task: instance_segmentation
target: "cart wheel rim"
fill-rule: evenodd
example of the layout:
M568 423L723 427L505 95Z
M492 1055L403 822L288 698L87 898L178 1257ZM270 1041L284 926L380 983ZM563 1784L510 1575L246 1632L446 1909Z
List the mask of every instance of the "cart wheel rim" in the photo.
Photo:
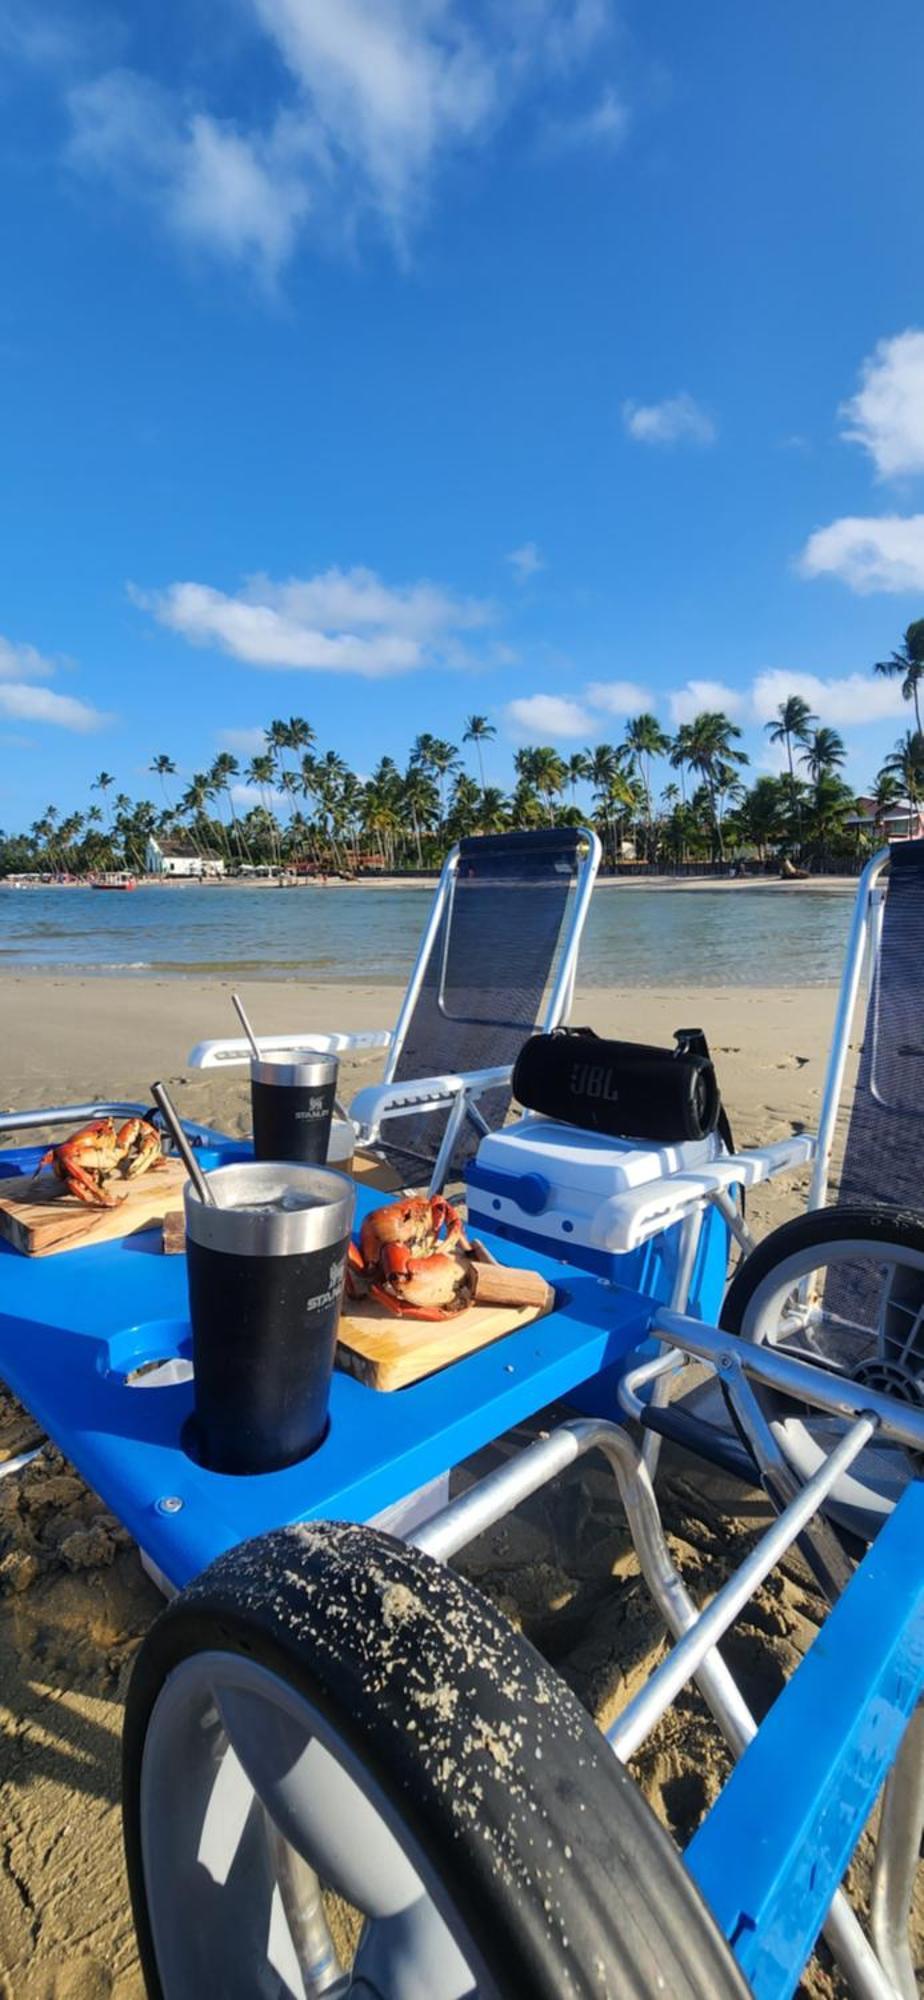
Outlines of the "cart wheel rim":
M914 1248L860 1236L809 1243L774 1265L756 1286L741 1315L740 1332L745 1338L790 1352L920 1409L924 1401L924 1253ZM869 1539L921 1468L914 1455L899 1444L872 1442L834 1488L828 1510L847 1527ZM800 1477L805 1480L818 1470L843 1434L844 1420L820 1413L794 1413L791 1405L765 1391L763 1395L777 1440ZM857 1297L865 1291L864 1317L828 1309L828 1299L843 1303L850 1290L850 1270L866 1266L866 1285L853 1287ZM799 1289L811 1285L811 1303L800 1319Z
M225 1999L308 2000L319 1992L365 2000L458 2000L493 1991L449 1893L377 1781L330 1722L304 1695L264 1666L235 1654L205 1650L186 1659L169 1675L153 1707L145 1740L141 1776L141 1841L146 1895L162 1987L167 2000L198 2000L204 1990L220 1991ZM326 1896L337 1896L363 1919L353 1954L334 1952L323 1909L307 1928L292 1919L292 1861L296 1858L319 1878Z

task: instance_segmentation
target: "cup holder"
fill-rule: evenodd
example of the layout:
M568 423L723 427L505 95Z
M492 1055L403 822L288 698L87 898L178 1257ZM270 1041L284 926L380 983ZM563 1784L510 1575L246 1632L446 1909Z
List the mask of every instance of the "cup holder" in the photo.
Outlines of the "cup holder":
M123 1386L134 1389L160 1389L177 1386L192 1380L192 1336L188 1321L164 1319L151 1321L120 1331L108 1339L98 1362L101 1374L121 1381Z

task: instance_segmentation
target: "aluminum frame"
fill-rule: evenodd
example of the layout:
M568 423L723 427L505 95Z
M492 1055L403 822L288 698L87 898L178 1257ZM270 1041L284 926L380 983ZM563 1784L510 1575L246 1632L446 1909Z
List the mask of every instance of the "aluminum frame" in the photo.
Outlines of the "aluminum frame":
M924 1450L924 1415L885 1396L855 1389L805 1362L791 1360L663 1309L654 1313L650 1332L671 1341L671 1349L625 1376L623 1400L634 1415L640 1408L636 1391L694 1357L725 1377L732 1375L753 1403L747 1377L754 1377L829 1412L850 1417L851 1427L810 1482L797 1488L744 1563L704 1611L698 1611L670 1555L650 1474L642 1453L624 1427L599 1419L578 1419L560 1427L487 1476L408 1537L410 1543L444 1562L588 1451L600 1449L614 1474L642 1573L675 1644L663 1664L605 1734L620 1762L632 1756L689 1679L693 1678L736 1759L756 1736L758 1726L717 1646L770 1570L801 1536L845 1468L875 1433ZM842 1889L835 1893L822 1929L856 2000L906 2000L916 1989L906 1930L924 1817L924 1711L918 1708L889 1777L877 1854L870 1944ZM759 1425L755 1433L758 1458L763 1456ZM765 1461L774 1472L774 1452Z

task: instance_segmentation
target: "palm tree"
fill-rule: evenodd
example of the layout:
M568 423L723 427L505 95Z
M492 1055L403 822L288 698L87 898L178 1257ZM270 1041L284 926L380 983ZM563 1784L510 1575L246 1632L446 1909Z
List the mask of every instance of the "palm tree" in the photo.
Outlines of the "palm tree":
M648 857L651 861L652 829L651 764L654 756L665 755L671 750L671 741L653 714L646 712L628 722L623 746L639 774L644 790Z
M846 761L846 748L840 734L832 728L820 725L805 738L800 760L807 768L813 781L816 785L824 774L832 772Z
M670 748L669 759L671 766L680 773L681 800L685 803L685 789L684 776L685 770L691 763L690 750L691 726L688 722L679 725Z
M924 676L924 618L913 622L907 627L899 649L891 654L889 659L875 663L874 672L889 677L902 676L902 697L914 705L916 732L922 734L922 721L920 703L920 691Z
M902 787L899 779L893 771L884 768L878 774L873 791L872 798L874 809L874 823L878 828L888 811L898 803L902 796Z
M432 826L439 813L439 795L433 779L421 763L411 761L401 784L400 798L402 807L409 813L416 847L417 867L423 868L423 859L421 833Z
M924 795L924 733L908 730L899 740L890 756L883 761L882 773L894 773L899 780L913 809L917 809Z
M439 788L441 822L445 817L445 783L447 776L457 768L459 761L458 752L455 746L441 739L430 739L428 754L429 769L436 775Z
M165 778L176 774L176 766L170 757L161 752L154 757L149 769L153 773L158 775L166 806L170 807L170 801L165 782Z
M811 726L818 720L802 697L792 695L779 705L776 718L767 722L765 726L772 742L785 742L789 770L790 796L793 820L801 841L801 815L798 804L793 757L793 741L805 746Z
M575 792L577 784L588 779L591 775L591 763L588 753L579 751L572 754L567 761L567 781L571 792L572 806L576 804Z
M108 805L106 795L115 782L114 776L105 770L99 773L91 785L91 791L99 791ZM111 824L111 808L110 810L110 826Z
M495 833L503 831L509 823L509 811L507 801L503 793L499 788L493 787L482 790L478 818L479 830L484 833Z
M728 789L726 780L729 767L745 765L749 761L745 753L734 747L742 732L723 711L703 711L689 724L688 763L702 776L708 797L716 853L720 861L724 855L724 845L720 796Z
M482 792L485 788L485 778L482 745L496 737L496 727L483 715L473 714L466 718L462 739L464 743L471 742L475 744Z

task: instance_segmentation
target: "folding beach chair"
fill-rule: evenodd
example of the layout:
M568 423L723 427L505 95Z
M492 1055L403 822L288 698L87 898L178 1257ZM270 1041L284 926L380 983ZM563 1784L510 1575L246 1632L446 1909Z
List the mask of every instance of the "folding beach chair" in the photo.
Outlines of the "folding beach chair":
M447 856L395 1029L355 1033L304 1033L258 1037L261 1053L308 1047L340 1054L377 1048L387 1051L383 1083L359 1091L350 1108L360 1146L389 1162L405 1186L427 1186L436 1193L470 1158L484 1133L503 1123L510 1101L510 1080L515 1056L541 1017L546 1032L569 1018L580 940L601 855L600 841L592 831L568 828L464 838ZM248 1063L251 1051L243 1039L223 1039L199 1043L188 1058L192 1068Z
M708 1205L717 1205L746 1255L726 1299L721 1323L748 1338L785 1342L822 1363L915 1400L924 1400L924 1325L921 1318L921 1252L913 1216L924 1211L921 1164L924 1157L924 840L892 844L869 861L858 886L823 1090L818 1131L739 1152L629 1191L609 1204L610 1248L629 1252L677 1222L683 1227L690 1269ZM759 1247L732 1200L732 1192L812 1163L808 1214L785 1226ZM893 1502L906 1474L890 1449L874 1467L872 1454L864 1455L863 1493L856 1477L838 1487L838 1497L852 1491L853 1511L844 1521L865 1533ZM834 1146L843 1125L844 1079L865 966L868 1003L860 1066L844 1148L836 1211L827 1207ZM692 1442L690 1430L664 1410L672 1368L669 1356L651 1382L647 1464L657 1463L657 1432ZM801 1427L790 1419L785 1434L787 1452L806 1473L816 1469L826 1422ZM768 1280L793 1256L799 1262L797 1310L786 1291L769 1295ZM887 1281L875 1281L876 1246L891 1270ZM895 1217L905 1214L904 1242ZM672 1303L686 1305L676 1291Z

